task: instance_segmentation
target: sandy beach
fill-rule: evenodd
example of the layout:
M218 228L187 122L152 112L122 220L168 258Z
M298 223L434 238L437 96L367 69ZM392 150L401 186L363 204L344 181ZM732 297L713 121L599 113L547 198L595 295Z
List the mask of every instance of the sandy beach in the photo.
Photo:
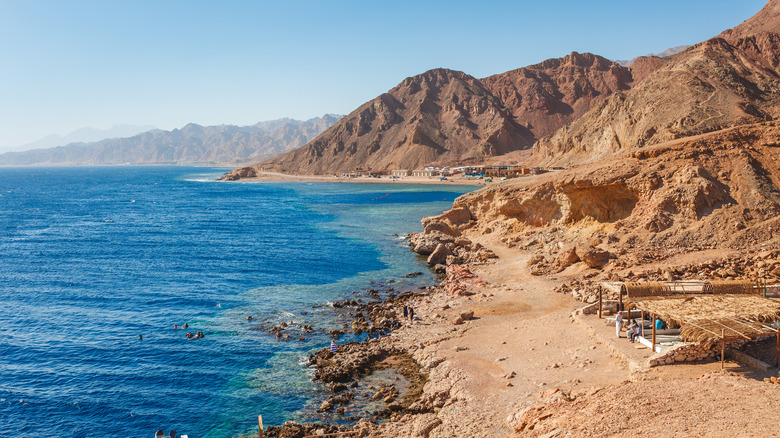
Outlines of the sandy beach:
M438 177L416 177L412 176L393 178L388 176L374 177L346 177L311 175L293 175L281 173L258 171L256 177L243 178L239 181L246 182L272 182L295 181L324 182L343 182L347 183L414 184L457 185L467 185L484 186L491 183L486 182L482 179L469 178L457 176L449 177L445 180L442 180Z

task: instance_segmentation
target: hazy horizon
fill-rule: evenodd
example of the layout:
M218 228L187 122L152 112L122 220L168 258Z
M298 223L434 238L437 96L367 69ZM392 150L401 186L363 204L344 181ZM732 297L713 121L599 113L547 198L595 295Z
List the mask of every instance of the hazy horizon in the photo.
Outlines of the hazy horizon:
M226 4L140 1L125 4L85 1L65 2L46 1L0 2L0 52L6 64L0 73L1 87L0 153L52 135L64 136L81 128L123 125L155 126L166 131L191 123L244 125L287 117L303 120L328 114L346 114L409 77L439 66L463 71L479 78L576 52L591 52L615 60L627 59L681 45L694 44L741 23L763 7L765 0L727 1L654 2L646 5L608 0L594 7L590 3L562 1L552 3L493 1L476 6L463 1L379 4L352 2L329 3L313 1L290 3L239 1Z

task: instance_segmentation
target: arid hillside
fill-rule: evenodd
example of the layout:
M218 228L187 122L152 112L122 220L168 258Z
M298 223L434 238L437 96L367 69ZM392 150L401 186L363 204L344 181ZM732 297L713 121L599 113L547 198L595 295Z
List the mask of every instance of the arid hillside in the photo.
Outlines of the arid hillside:
M657 58L646 58L630 69L596 55L573 53L563 58L550 59L539 64L480 79L461 72L444 69L436 69L406 79L390 91L363 105L316 139L304 147L256 166L260 170L305 174L323 174L344 172L359 168L382 169L415 169L430 165L453 165L479 163L515 151L530 148L537 139L549 134L580 116L594 105L602 102L614 92L628 89L641 78L664 61Z
M774 0L768 0L767 4L756 14L749 19L734 28L726 30L718 36L727 40L732 41L753 35L757 35L763 32L777 32L780 28L780 1Z
M780 36L776 34L764 34L759 37L752 36L729 42L721 38L715 38L696 45L677 55L652 73L632 90L615 94L603 103L549 137L541 140L534 146L534 163L567 165L585 162L604 157L624 149L636 148L731 127L775 119L780 112L780 80L777 57L780 52Z
M261 169L304 174L326 174L353 170L357 168L385 169L416 168L422 163L457 163L478 160L485 156L498 155L533 143L533 135L528 129L514 122L511 115L480 81L464 73L445 69L437 69L406 79L390 91L363 105L304 147L261 164Z
M628 91L615 93L604 103L594 107L581 117L550 136L539 141L534 147L533 164L570 165L602 158L621 150L636 148L732 127L776 119L780 112L780 3L772 0L756 15L735 28L724 32L719 36L695 45L672 57L670 61L654 70L639 84Z

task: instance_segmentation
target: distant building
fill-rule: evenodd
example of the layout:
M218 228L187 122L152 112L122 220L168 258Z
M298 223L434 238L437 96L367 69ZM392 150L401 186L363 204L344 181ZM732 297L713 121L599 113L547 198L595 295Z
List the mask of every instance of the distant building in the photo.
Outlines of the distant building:
M422 169L416 170L412 172L412 175L416 177L432 177L438 175L438 172L432 168L425 168L427 169Z
M500 178L513 178L518 176L530 174L532 169L517 165L496 165L494 166L484 166L483 171L485 176Z
M392 170L392 176L399 177L405 177L409 176L409 170L403 169L399 169L395 170Z

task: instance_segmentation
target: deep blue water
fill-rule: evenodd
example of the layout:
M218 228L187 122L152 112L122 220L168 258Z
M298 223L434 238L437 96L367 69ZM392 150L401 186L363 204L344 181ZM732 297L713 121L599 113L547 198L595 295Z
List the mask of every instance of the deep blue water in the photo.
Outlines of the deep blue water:
M397 289L417 287L432 280L422 263L395 234L420 230L419 218L447 210L456 196L470 190L466 187L327 183L216 183L221 170L189 167L79 167L75 168L0 168L0 436L29 437L150 437L158 429L174 429L193 438L234 436L257 428L257 415L262 414L266 424L280 424L289 419L305 420L324 394L301 362L309 353L328 344L327 328L339 327L328 302L353 296L351 292L369 286L369 281L395 279ZM315 325L316 330L303 341L280 342L265 332L251 329L264 321ZM188 341L184 334L201 330L206 337ZM406 280L402 274L420 270L427 274ZM174 324L191 326L186 330L173 330Z

